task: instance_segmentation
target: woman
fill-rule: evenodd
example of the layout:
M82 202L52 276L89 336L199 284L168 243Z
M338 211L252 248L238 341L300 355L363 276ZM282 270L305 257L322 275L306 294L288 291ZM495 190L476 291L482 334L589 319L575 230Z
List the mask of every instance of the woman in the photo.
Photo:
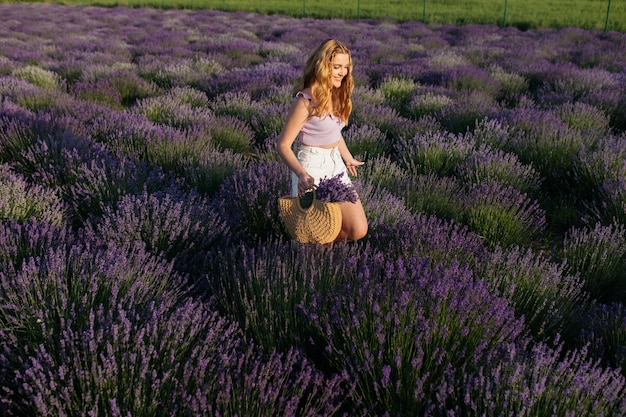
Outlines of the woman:
M306 62L303 76L295 90L295 98L276 146L279 155L292 172L292 195L301 195L325 177L330 178L341 173L344 183L352 184L348 174L357 176L357 167L364 164L352 156L341 134L341 130L345 127L352 109L351 95L353 90L352 65L350 51L345 44L337 40L329 39L316 48ZM356 203L348 202L341 203L342 227L335 241L355 241L365 236L367 232L367 221L361 201L357 199ZM292 146L297 137L299 141L299 147L294 154Z

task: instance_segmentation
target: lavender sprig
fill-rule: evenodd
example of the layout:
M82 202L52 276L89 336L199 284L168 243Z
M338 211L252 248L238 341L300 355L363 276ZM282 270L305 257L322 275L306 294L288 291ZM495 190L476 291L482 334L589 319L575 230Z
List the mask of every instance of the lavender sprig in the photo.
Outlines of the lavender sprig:
M344 174L343 172L330 178L326 177L322 178L320 181L316 191L316 195L319 200L326 202L348 202L356 203L358 197L356 191L352 185L346 184L340 179Z

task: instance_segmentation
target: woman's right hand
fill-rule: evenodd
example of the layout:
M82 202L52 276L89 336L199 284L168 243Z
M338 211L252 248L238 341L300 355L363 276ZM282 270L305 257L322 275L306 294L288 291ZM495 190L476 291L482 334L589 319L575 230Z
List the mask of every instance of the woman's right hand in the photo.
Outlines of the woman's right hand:
M305 172L299 175L298 176L298 191L299 195L303 195L303 194L314 186L315 182L314 178L307 173Z

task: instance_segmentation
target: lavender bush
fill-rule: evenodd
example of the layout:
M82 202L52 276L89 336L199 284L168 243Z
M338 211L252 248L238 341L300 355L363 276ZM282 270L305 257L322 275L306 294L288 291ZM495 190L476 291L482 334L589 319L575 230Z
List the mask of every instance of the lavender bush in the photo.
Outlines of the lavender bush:
M156 169L151 169L142 164L138 165L126 158L118 158L102 145L68 130L63 123L58 123L49 115L38 117L29 115L25 118L18 117L9 119L0 135L3 139L0 149L0 160L9 162L14 171L21 174L30 182L44 186L58 188L57 192L67 204L69 221L79 224L90 216L100 214L106 205L115 204L121 195L130 192L137 192L154 181L164 181L164 176Z
M36 86L45 89L49 89L53 90L62 87L62 82L59 75L52 71L41 68L30 64L29 66L16 68L11 74L14 77L18 79L23 79Z
M344 374L327 378L312 365L299 351L293 349L285 353L274 352L270 355L256 354L250 350L236 358L225 372L221 372L219 381L215 378L206 393L198 393L190 398L189 412L201 416L224 415L242 415L262 417L268 415L300 416L315 417L347 415L344 411L352 396L354 382L348 380Z
M459 181L454 177L439 176L433 173L419 175L414 175L404 181L398 181L391 189L394 194L403 197L409 210L415 213L420 213L428 215L434 215L440 218L451 220L461 218L463 207L462 202L463 190Z
M244 121L250 123L258 116L263 109L263 107L260 102L252 100L249 92L243 91L235 91L231 92L226 92L223 94L215 97L210 103L210 107L217 116L232 116Z
M175 268L182 272L194 272L205 260L206 253L214 246L228 240L228 229L224 220L217 214L209 200L198 195L171 190L167 193L149 193L145 191L138 195L127 195L122 197L116 207L107 207L101 218L85 227L86 233L102 240L108 244L119 247L131 247L140 242L145 245L146 250L174 261Z
M249 160L244 156L240 154L236 154L229 150L221 151L213 149L208 149L197 155L190 155L180 160L180 173L188 184L193 187L201 193L211 196L217 193L221 185L238 171L244 169L248 166Z
M383 80L379 88L388 103L394 108L400 112L406 108L407 104L414 92L418 88L418 84L412 79L390 76Z
M484 257L489 256L483 241L480 237L463 226L450 221L445 221L433 216L417 215L410 215L393 225L382 223L369 234L367 240L373 247L393 256L417 256L429 259L433 264L438 263L444 264L455 263L467 264L473 267Z
M254 142L254 133L251 127L246 123L237 118L230 116L215 117L209 125L209 129L211 136L212 143L218 150L231 150L235 153L240 153L244 154L250 151L251 147Z
M611 303L609 304L595 304L588 309L585 314L581 314L579 321L582 330L579 335L581 343L589 346L589 352L608 366L621 369L623 375L626 368L626 314L623 303Z
M524 193L535 196L539 196L542 180L539 174L532 166L521 163L516 155L499 150L494 150L485 145L481 145L466 159L456 167L456 175L460 177L461 182L469 184L479 184L483 182L495 181L503 185L512 187Z
M608 132L610 121L609 117L602 110L591 105L580 102L566 102L560 106L556 114L566 123L571 127L580 130L583 134L602 139Z
M427 91L423 93L417 93L413 95L409 103L405 107L410 117L416 118L423 115L436 114L440 111L452 101L451 98L442 93Z
M587 135L583 136L581 131L570 127L552 112L532 109L513 110L507 117L508 122L511 127L511 136L505 150L517 154L522 163L531 164L546 179L544 183L546 192L552 193L572 191L575 185L568 182L581 148L594 146L594 138Z
M468 131L475 125L476 121L485 118L490 118L497 114L497 107L493 104L493 99L483 92L479 90L477 91L459 93L459 97L444 106L436 115L441 124L450 132L462 134Z
M609 300L617 300L623 302L626 298L626 284L624 280L624 269L626 265L626 230L623 224L614 224L606 226L598 223L594 226L582 229L572 228L565 236L563 246L563 256L567 261L568 270L573 274L579 274L585 285L585 289L591 293L594 298Z
M38 222L34 221L18 222L12 219L3 219L0 226L0 267L1 272L12 279L14 279L16 271L20 270L23 262L31 258L37 258L42 256L50 250L55 250L74 243L74 234L69 228L47 222Z
M514 320L511 311L505 302L490 295L484 285L474 280L470 271L458 266L429 268L427 260L411 259L381 260L347 282L344 289L317 300L310 309L309 314L327 340L325 348L330 361L340 369L345 368L358 381L355 394L374 415L404 415L417 413L421 415L437 415L444 412L446 403L453 400L453 393L448 387L449 381L479 366L483 358L502 342L515 340L522 326Z
M229 178L225 180L216 196L218 211L226 221L230 229L230 233L235 237L241 239L245 236L262 238L284 236L288 236L280 219L277 198L290 194L290 188L288 170L285 165L277 162L264 163L260 162L250 166L247 170L238 170Z
M223 72L223 65L209 57L200 56L192 57L158 56L147 54L138 58L138 75L160 87L165 89L190 86L194 88L201 86L205 79L213 74Z
M472 131L472 135L476 145L476 147L485 146L499 150L503 150L507 149L509 139L511 135L511 129L506 123L501 120L495 119L481 119L476 121L476 123Z
M78 99L96 103L101 103L113 109L122 109L122 96L119 90L112 84L110 79L106 78L99 78L95 80L90 80L78 81L72 84L72 92Z
M414 174L424 174L433 173L442 176L451 175L458 164L466 159L472 153L474 146L474 142L470 136L445 132L429 132L424 134L420 134L398 141L396 145L398 154L402 156L403 165Z
M509 72L496 63L491 65L489 68L490 75L499 83L500 88L498 93L500 97L498 97L508 103L516 103L519 99L517 98L529 91L530 83L523 75L513 72Z
M286 239L278 238L250 247L242 245L226 252L218 248L211 251L210 269L207 275L209 286L219 301L219 305L228 317L237 322L254 341L258 345L267 351L277 349L284 352L292 346L306 346L314 334L311 330L311 325L299 310L302 305L310 302L316 293L329 294L344 278L350 265L357 257L355 248L343 247L331 250L314 246L297 244Z
M611 135L600 141L597 148L581 155L580 162L577 166L574 177L579 183L582 190L580 194L586 203L583 212L592 225L594 220L607 224L617 221L621 224L626 224L626 210L623 180L626 167L624 163L624 143L626 138L623 134L619 136Z
M590 357L584 349L566 352L559 346L555 349L543 344L539 344L533 347L512 345L492 357L489 366L484 367L474 375L468 375L464 400L464 407L460 407L455 410L469 416L496 415L507 415L566 416L574 414L591 415L620 415L626 412L626 405L623 398L626 380L617 370L603 368ZM493 360L497 361L497 365L493 366Z
M0 165L0 219L13 219L19 221L25 221L33 219L37 221L46 222L57 225L61 225L65 222L64 215L65 208L62 201L56 193L51 189L36 185L30 185L20 176L13 173L7 165Z
M146 116L150 121L178 128L184 128L198 124L201 125L206 124L212 116L212 113L206 108L194 106L181 100L171 96L159 96L157 97L151 97L143 99L137 102L133 109L135 111Z
M345 139L350 145L350 149L353 155L359 156L365 159L369 156L374 156L383 155L388 152L389 144L384 133L376 127L368 125L362 125L350 124L343 134Z
M365 102L361 106L355 105L351 119L352 123L363 125L368 125L376 128L383 132L389 140L397 140L404 137L411 137L415 134L417 129L412 121L399 115L397 111L387 105L381 104L376 104ZM359 102L355 97L355 102Z
M529 250L525 251L518 246L510 249L498 248L481 259L482 263L477 269L477 274L488 282L490 287L503 298L507 299L515 311L517 317L524 317L524 321L534 338L548 342L552 340L558 335L576 332L572 325L576 317L584 308L588 295L584 290L584 281L570 271L566 263L556 264L544 254Z
M251 125L255 133L255 141L257 145L261 146L266 143L274 143L273 140L278 137L282 128L284 121L284 116L289 110L291 103L268 103L262 107L258 114L252 118Z
M410 218L411 214L402 198L397 197L388 190L384 188L375 186L371 184L366 184L357 188L358 196L362 199L364 210L368 219L369 229L374 229L379 226L388 225L396 225L406 219Z
M538 202L510 186L502 186L494 181L490 181L471 187L466 196L465 208L463 212L463 221L474 231L483 237L488 245L492 247L499 245L506 247L528 244L533 237L541 233L546 227L545 211L541 208Z
M359 168L359 178L364 182L385 188L392 188L398 183L402 183L408 180L409 176L405 169L400 166L398 162L387 156L383 155L378 155L372 159L368 159L366 163Z

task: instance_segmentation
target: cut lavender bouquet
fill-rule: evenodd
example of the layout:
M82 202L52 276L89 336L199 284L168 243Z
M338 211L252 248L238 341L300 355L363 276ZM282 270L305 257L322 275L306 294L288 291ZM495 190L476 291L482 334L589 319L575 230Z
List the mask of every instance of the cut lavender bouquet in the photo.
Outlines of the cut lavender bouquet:
M323 177L318 184L316 191L316 195L319 200L326 202L337 202L339 203L349 201L353 203L356 203L358 197L355 189L353 185L344 183L341 178L345 174L343 172L332 177Z

